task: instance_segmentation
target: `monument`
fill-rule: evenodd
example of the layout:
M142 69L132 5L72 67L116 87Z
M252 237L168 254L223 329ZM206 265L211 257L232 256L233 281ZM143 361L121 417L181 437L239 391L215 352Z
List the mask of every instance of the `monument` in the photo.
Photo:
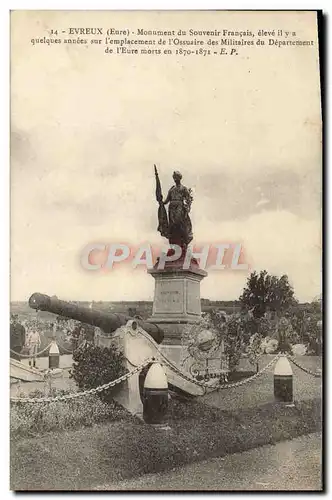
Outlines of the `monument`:
M192 191L181 183L182 175L178 170L173 173L174 184L169 190L165 201L163 197L158 173L155 165L156 191L156 198L159 205L158 210L158 230L162 236L168 239L170 247L166 255L162 255L158 258L154 268L148 271L155 280L155 289L152 315L149 321L160 325L165 333L164 344L173 345L180 345L185 325L198 322L201 316L200 281L207 276L207 272L199 267L197 260L190 256L191 252L189 245L193 238L192 225L190 217L190 211L193 200ZM168 204L168 215L165 208Z

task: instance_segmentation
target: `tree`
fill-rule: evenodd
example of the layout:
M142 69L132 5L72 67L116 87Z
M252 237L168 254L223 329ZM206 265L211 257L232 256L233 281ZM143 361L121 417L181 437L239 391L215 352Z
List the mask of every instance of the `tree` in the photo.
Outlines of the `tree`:
M287 275L284 275L279 278L276 276L268 274L266 270L259 273L253 272L249 277L245 288L239 299L243 310L251 311L255 318L261 318L268 312L280 314L287 310L292 305L296 302L293 289L288 280Z

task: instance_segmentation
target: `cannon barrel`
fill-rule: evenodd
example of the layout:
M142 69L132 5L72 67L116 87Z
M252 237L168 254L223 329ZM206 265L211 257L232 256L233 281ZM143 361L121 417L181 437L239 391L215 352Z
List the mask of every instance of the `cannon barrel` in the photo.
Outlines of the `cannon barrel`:
M56 297L51 297L47 295L38 293L34 293L29 300L29 306L33 309L53 313L64 317L71 318L90 325L101 328L104 332L109 334L114 332L118 328L126 324L128 320L133 319L129 316L123 314L111 313L106 313L96 310L92 310L86 307L82 307L72 303L60 300ZM164 337L164 332L155 324L137 319L137 323L159 344L161 343Z

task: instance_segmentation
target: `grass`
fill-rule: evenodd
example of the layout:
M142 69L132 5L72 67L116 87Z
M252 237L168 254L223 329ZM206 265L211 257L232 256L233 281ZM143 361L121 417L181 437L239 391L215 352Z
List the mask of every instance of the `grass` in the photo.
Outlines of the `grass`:
M11 405L10 416L10 426L11 438L13 440L28 436L40 436L47 432L56 431L64 431L81 427L90 427L95 424L110 421L124 420L129 418L128 414L121 406L114 402L109 404L102 402L96 395L90 395L83 398L73 399L66 401L47 403L30 404L16 403ZM38 389L29 393L28 397L35 398L45 397L44 392ZM52 397L60 395L64 395L73 392L70 390L59 390L53 389L50 395ZM26 398L26 393L20 396Z
M187 402L172 400L169 409L169 430L154 428L132 417L122 420L101 423L88 428L49 433L37 438L22 438L11 442L11 488L17 490L87 490L98 485L115 482L148 473L155 473L188 463L242 451L266 444L270 444L320 430L321 424L321 403L319 398L295 403L295 406L287 406L281 403L269 403L257 408L245 408L229 411L204 405L197 401Z

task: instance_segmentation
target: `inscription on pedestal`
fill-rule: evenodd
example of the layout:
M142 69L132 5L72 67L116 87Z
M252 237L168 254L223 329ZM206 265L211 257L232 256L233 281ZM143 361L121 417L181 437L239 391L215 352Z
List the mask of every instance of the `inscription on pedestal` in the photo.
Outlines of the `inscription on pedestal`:
M188 279L187 284L187 313L198 315L202 314L201 313L200 294L200 283L196 281L189 281Z
M156 283L156 289L154 307L154 313L160 314L167 313L184 313L184 282L181 280L172 280L162 280Z
M187 324L196 323L199 319L201 315L200 290L200 282L207 274L204 270L196 269L183 270L183 269L176 268L174 269L161 270L155 269L150 272L155 280L155 292L152 317L148 319L153 323L159 325L165 334L164 345L180 345L184 329Z

